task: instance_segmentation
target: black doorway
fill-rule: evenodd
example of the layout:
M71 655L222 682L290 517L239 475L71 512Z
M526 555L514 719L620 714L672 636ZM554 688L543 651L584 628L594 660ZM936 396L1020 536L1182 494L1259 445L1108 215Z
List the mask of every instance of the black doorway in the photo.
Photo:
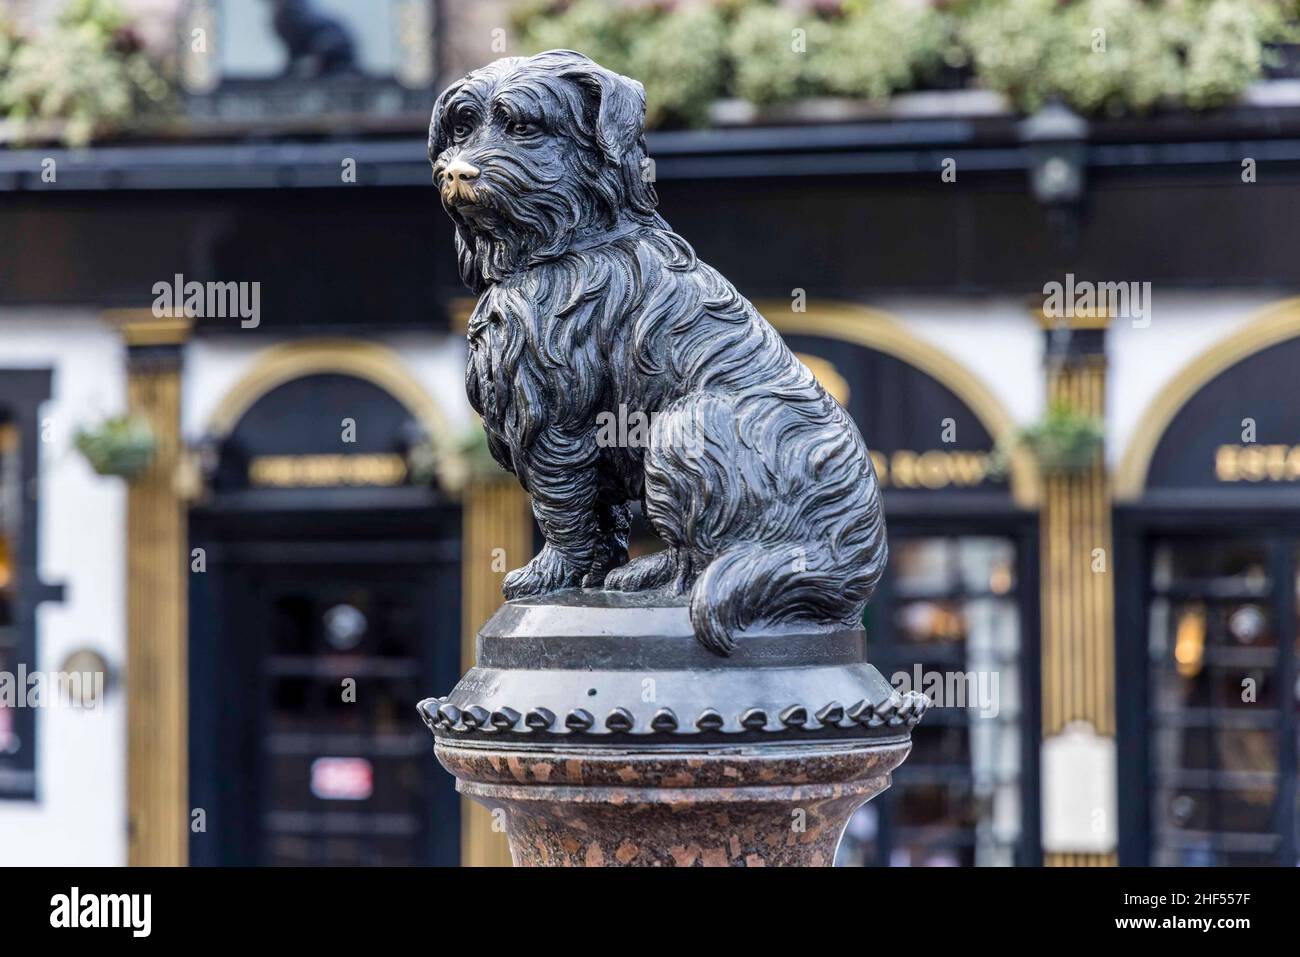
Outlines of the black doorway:
M411 490L347 491L374 499L366 508L256 508L215 505L191 513L191 547L202 548L207 570L191 574L190 800L205 830L191 829L191 862L198 864L363 866L458 863L459 809L451 779L435 764L426 730L413 707L419 699L452 686L459 675L459 510L448 506L374 507L383 498Z
M848 826L837 863L890 866L1032 866L1041 863L1039 823L1040 660L1039 651L1039 559L1037 513L980 496L975 503L919 501L903 492L885 491L891 563L865 614L869 659L892 684L900 673L909 676L910 687L934 694L924 682L929 675L945 677L944 699L954 693L965 702L936 699L913 734L913 752L894 776L892 787L859 810ZM980 697L992 691L992 710Z
M1202 494L1198 505L1165 504L1152 497L1134 506L1117 509L1117 662L1120 745L1121 865L1224 866L1295 865L1300 841L1300 786L1297 782L1300 646L1297 595L1300 590L1300 520L1294 496L1252 489L1245 494Z

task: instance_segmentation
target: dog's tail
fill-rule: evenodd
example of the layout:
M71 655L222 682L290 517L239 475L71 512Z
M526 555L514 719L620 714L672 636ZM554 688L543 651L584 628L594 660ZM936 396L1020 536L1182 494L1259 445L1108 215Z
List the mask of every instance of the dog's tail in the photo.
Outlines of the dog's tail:
M882 527L881 544L875 552L875 560L845 580L845 562L835 560L828 545L807 542L773 546L755 543L735 543L716 556L696 580L690 595L690 617L698 640L716 653L728 656L736 646L738 633L755 622L775 623L802 620L846 622L857 614L877 583L885 562Z

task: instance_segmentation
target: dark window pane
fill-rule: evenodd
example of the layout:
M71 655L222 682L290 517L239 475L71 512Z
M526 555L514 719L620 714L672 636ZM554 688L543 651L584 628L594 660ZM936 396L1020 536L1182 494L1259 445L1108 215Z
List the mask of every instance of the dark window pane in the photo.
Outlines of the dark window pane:
M1270 579L1270 543L1258 536L1253 539L1170 538L1153 543L1148 642L1150 696L1151 786L1152 864L1188 866L1280 863L1281 836L1277 830L1277 792L1283 749L1295 746L1281 738L1281 707L1292 707L1293 689L1282 687L1279 651L1278 584Z
M912 688L931 695L932 707L913 734L913 750L891 789L860 810L850 822L837 864L883 863L898 866L1011 865L1022 834L1021 720L1038 720L1023 714L1020 701L1021 607L1016 596L1016 545L1012 540L993 536L924 537L893 533L888 578L872 605L868 628L869 658L896 687Z

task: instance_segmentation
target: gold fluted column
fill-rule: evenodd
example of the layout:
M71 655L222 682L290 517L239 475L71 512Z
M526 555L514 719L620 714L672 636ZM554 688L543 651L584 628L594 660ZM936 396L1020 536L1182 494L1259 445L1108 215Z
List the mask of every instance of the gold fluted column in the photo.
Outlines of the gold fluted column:
M501 586L506 572L527 562L533 555L533 522L528 498L512 475L504 475L500 478L472 481L466 487L463 498L462 613L462 671L475 665L475 639L478 630L503 602ZM462 797L462 864L466 866L510 866L511 860L505 832L493 829L492 812L478 804Z
M175 483L180 453L181 347L190 332L188 318L157 318L145 311L116 311L109 316L121 329L127 348L127 401L129 414L148 420L158 441L155 456L147 471L129 483L127 510L127 641L126 686L128 721L128 864L151 866L181 866L187 864L189 825L188 788L187 559L184 503Z
M1045 740L1060 733L1070 722L1088 722L1099 736L1115 737L1114 625L1110 487L1103 453L1084 473L1043 476L1040 517L1041 561L1042 735ZM1103 419L1105 407L1106 365L1104 349L1105 319L1096 315L1070 319L1070 344L1063 354L1050 355L1047 370L1047 401L1064 402L1078 412ZM1104 866L1117 864L1116 852L1104 853L1044 853L1044 864L1051 866Z

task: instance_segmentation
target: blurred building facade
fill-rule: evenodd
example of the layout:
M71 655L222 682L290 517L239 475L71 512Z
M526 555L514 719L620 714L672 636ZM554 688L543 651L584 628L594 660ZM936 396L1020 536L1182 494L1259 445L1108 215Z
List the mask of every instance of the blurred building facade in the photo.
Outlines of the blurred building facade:
M367 66L334 78L277 72L292 57L259 33L194 100L190 134L69 149L44 144L0 150L0 672L73 670L98 661L109 678L95 709L0 705L0 863L501 863L504 843L485 812L461 805L433 758L413 703L452 684L472 659L472 634L499 602L500 578L534 547L526 498L483 467L463 389L465 297L419 131L439 79L494 58L491 5L391 4L384 14L438 40L400 43L345 5L318 4L353 40L329 47ZM756 304L863 428L884 487L892 565L866 616L873 660L884 674L937 697L892 788L851 821L841 864L919 865L1296 863L1300 805L1296 787L1300 564L1300 283L1293 227L1300 211L1300 110L1279 89L1272 104L1082 124L1051 110L1032 124L958 95L874 119L746 124L649 135L662 212L675 229ZM72 447L75 433L123 411L148 424L155 441L147 468L128 479L99 476ZM189 282L222 284L217 310L176 308ZM254 10L230 3L220 12L256 33ZM284 116L317 93L316 114Z

